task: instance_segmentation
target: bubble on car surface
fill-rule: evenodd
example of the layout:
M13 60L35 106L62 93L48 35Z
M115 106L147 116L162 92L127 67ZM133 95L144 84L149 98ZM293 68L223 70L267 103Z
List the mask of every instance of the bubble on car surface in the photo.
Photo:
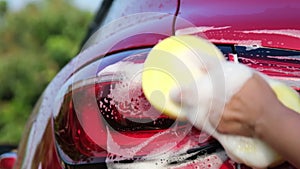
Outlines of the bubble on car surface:
M189 158L197 153L191 154L186 153L188 149L194 146L194 145L187 144L179 149L172 149L177 143L169 143L154 148L151 152L144 156L140 157L138 156L138 152L142 151L146 146L162 135L168 132L172 132L171 130L167 130L161 133L158 133L154 135L138 145L126 147L121 146L114 140L110 133L111 131L107 129L108 136L107 141L107 148L108 154L106 160L107 168L155 168L163 168L178 169L187 167L192 168L196 167L203 169L218 169L228 157L223 150L213 154L206 154L191 160ZM118 78L113 79L119 79L117 83L113 86L111 85L109 97L111 99L110 103L117 106L118 111L121 111L125 117L136 116L138 115L152 117L152 120L155 120L159 114L155 116L146 113L151 113L152 106L146 101L141 88L141 77L139 73L143 67L142 63L120 62L106 69L118 68L122 68L123 73L118 73ZM205 142L209 136L203 133L199 139L200 142ZM174 130L176 130L175 126Z
M110 92L108 96L110 104L115 106L118 111L126 118L140 123L144 123L153 121L159 117L161 113L155 110L147 100L142 90L141 83L141 75L143 68L143 62L137 61L140 59L144 59L142 54L138 54L139 56L135 55L115 64L108 66L99 72L97 76L101 76L109 74L114 78L111 78L118 82L110 86ZM129 118L131 117L149 117L145 122L140 118ZM103 105L102 103L99 105Z
M162 114L151 106L151 105L144 96L141 85L142 80L141 74L143 70L143 63L148 53L142 53L144 54L132 55L116 63L110 65L102 69L98 72L97 76L102 77L109 77L109 81L115 81L109 87L109 92L101 95L106 96L99 103L102 115L106 116L107 114L111 118L125 118L138 123L142 126L142 123L163 123L158 126L167 125L162 121L156 121ZM188 141L180 146L178 144L190 131L193 125L189 125L180 130L178 130L177 122L174 122L166 128L168 130L161 131L145 139L140 144L133 143L130 145L125 146L118 143L118 140L114 140L112 132L118 132L118 130L113 127L107 125L107 150L108 154L105 162L113 168L119 168L115 166L125 166L125 168L130 168L130 164L122 164L131 160L134 164L134 168L138 164L146 165L152 168L159 168L170 165L175 166L175 162L185 163L184 161L194 154L186 154L187 150L198 145L195 143L198 142L198 137L193 141ZM159 144L155 141L167 135L177 139L177 142L170 142L162 144ZM120 133L125 140L139 139L141 138L128 138L131 136L127 136ZM145 152L146 147L151 144L158 145L149 150L149 149ZM117 116L118 112L122 117ZM139 155L143 153L143 157Z
M171 131L167 130L163 132L158 133L149 138L145 141L137 145L130 147L129 146L125 147L120 146L112 137L110 129L107 128L107 147L108 155L107 162L121 161L128 160L132 160L137 157L138 152L142 151L143 148L160 136L169 132ZM170 149L170 147L174 147L175 145L175 143L171 143L169 144L165 144L165 147L156 147L153 151L155 155L165 152L162 150L166 149ZM149 154L143 157L143 158L148 157L152 157L153 153L150 152Z
M212 154L206 154L197 157L193 159L193 157L196 153L192 154L188 154L180 152L174 151L170 151L164 153L157 156L148 157L144 157L140 159L135 160L117 161L121 159L115 156L111 156L111 158L107 158L106 162L108 169L124 169L133 168L140 169L144 168L163 169L163 168L172 169L194 168L199 169L219 169L224 163L228 158L225 151L220 151L216 153ZM232 164L232 168L236 168L233 166Z

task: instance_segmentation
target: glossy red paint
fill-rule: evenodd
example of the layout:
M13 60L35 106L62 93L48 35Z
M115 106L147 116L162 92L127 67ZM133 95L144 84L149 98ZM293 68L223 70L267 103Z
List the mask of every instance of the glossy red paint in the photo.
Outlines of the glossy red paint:
M171 35L171 18L167 16L165 21L160 17L154 17L148 20L148 22L143 22L137 25L130 25L125 31L113 32L114 36L104 37L104 41L97 42L97 44L83 51L60 71L53 81L49 84L36 107L28 123L24 138L20 144L16 168L22 168L20 167L31 168L42 161L39 160L50 161L54 158L58 158L58 156L48 156L41 159L34 155L38 152L44 152L50 149L56 150L53 146L54 141L54 137L46 137L49 139L44 139L44 134L49 136L53 133L46 133L50 130L46 130L48 122L52 121L53 113L54 101L58 91L72 74L86 65L107 54L127 49L141 47L150 46L157 43L162 37L166 37ZM112 31L108 28L104 27L103 32L108 32L109 36ZM147 39L144 44L138 37L142 37L144 40ZM60 168L60 165L53 168ZM53 128L52 123L49 125ZM155 26L156 22L159 26ZM46 145L44 146L39 146L37 145Z
M250 45L256 45L275 48L300 49L300 22L298 22L300 14L300 1L294 0L281 1L277 0L271 2L257 0L242 2L237 0L231 1L214 0L210 1L201 0L195 1L182 0L181 4L179 17L188 20L193 26L187 26L186 24L182 24L177 25L177 29L185 29L188 27L198 27L198 30L194 29L192 34L197 34L206 37L214 42L218 43Z
M17 158L16 153L12 152L8 153L7 153L0 155L0 169L13 169L13 167Z
M116 0L112 5L111 9L108 14L103 24L107 24L113 21L118 18L130 15L147 12L151 13L155 12L160 13L171 14L175 14L178 4L179 0L145 0L141 1L135 0L128 0L124 1L120 0ZM116 26L122 26L122 24L118 25Z
M37 146L36 144L37 148L34 155L31 168L41 168L45 169L56 168L61 168L62 166L61 161L56 151L54 136L53 125L53 123L50 118L45 129L45 130L40 143Z
M119 147L133 148L146 142L150 142L141 149L134 152L138 156L149 155L155 148L166 146L166 140L170 143L176 144L175 151L178 151L188 144L196 147L199 146L199 136L201 132L193 127L188 122L176 122L167 116L161 114L155 110L149 110L151 106L146 107L147 110L160 116L154 121L146 116L129 115L131 120L128 120L128 114L126 118L124 112L120 113L121 109L108 102L109 97L106 95L99 97L102 93L108 93L110 88L111 82L107 82L94 85L87 85L74 90L64 96L64 100L61 107L59 114L55 119L55 130L60 132L55 133L57 141L60 147L64 160L70 163L82 162L83 163L95 161L104 161L109 154L106 150L109 150L108 140L113 140ZM148 103L143 95L139 99L139 104ZM92 105L96 94L97 103ZM143 123L137 123L138 120L148 121ZM213 139L207 139L205 143L209 143ZM103 115L99 116L99 111ZM76 104L76 102L81 104Z
M255 49L251 48L237 46L236 49L238 57L238 61L261 72L270 76L271 77L281 81L297 90L300 94L300 57L299 59L300 51L293 51L276 49L264 48L259 48Z
M182 0L179 7L176 0L120 0L114 2L112 10L108 14L101 31L104 36L96 41L90 40L90 47L84 50L62 69L45 90L30 119L22 141L19 147L18 158L15 168L41 168L43 169L64 168L55 146L54 127L54 123L53 119L59 110L56 110L55 100L59 91L66 81L76 72L82 68L105 55L135 48L150 47L156 44L159 40L164 38L173 34L174 15L179 8L179 14L176 20L176 34L184 34L188 33L206 37L213 42L225 44L234 44L254 46L260 46L289 49L300 50L300 22L296 22L300 19L300 4L297 0L291 1L272 1L272 3L258 0L243 2L237 0L228 2L220 0ZM138 15L143 12L162 12L158 15L156 14ZM70 131L80 136L84 134L78 127L78 130ZM93 122L91 126L99 126L98 122ZM222 169L232 167L225 165ZM76 119L70 122L76 123ZM142 19L136 18L140 15ZM131 14L139 14L135 15L128 16Z

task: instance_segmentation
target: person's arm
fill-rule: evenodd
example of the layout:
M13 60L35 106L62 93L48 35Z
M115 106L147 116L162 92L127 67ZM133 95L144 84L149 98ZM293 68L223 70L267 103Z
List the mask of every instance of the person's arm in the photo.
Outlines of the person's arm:
M254 74L246 83L239 92L237 92L226 106L222 115L220 121L216 120L215 115L211 116L210 120L213 125L216 126L218 131L222 133L242 135L252 137L256 137L263 140L271 146L289 162L299 168L300 168L300 115L286 107L278 100L275 94L266 82L258 75Z

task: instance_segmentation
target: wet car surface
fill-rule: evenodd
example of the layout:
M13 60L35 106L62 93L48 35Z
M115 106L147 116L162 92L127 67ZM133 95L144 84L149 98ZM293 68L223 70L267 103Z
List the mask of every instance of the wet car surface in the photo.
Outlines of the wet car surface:
M227 4L222 1L196 1L147 0L143 1L133 0L123 1L119 0L112 2L102 22L98 25L100 29L87 41L81 52L67 65L61 71L49 85L38 102L28 123L27 129L19 149L16 168L154 168L247 168L230 160L218 142L203 132L196 129L186 121L175 120L155 110L145 98L141 88L141 74L143 63L152 47L162 39L172 35L189 34L204 37L217 45L227 59L232 61L241 62L291 86L300 92L300 35L300 24L293 19L300 17L300 5L297 1L283 2L277 2L271 5L265 2L258 1L241 4L231 2ZM282 10L286 14L280 16L281 22L274 25L274 14L278 15ZM288 163L285 167L293 168Z

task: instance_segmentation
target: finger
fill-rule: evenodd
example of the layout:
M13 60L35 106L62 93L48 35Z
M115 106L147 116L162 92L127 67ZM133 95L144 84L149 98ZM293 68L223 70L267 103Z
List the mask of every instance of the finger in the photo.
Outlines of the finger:
M213 121L215 129L220 133L224 134L239 135L246 136L248 137L253 136L253 131L249 126L245 125L242 123L238 121L234 120L224 120L224 118L220 118L220 119L216 124L216 122L214 119Z
M225 134L234 134L246 136L252 136L253 134L253 129L241 120L242 116L240 112L230 111L227 110L226 112L222 113L218 113L216 112L210 113L210 115L209 119L212 126L219 132Z
M216 112L211 112L209 115L209 120L211 124L214 128L217 128L221 120L222 115L220 113Z
M253 135L253 133L251 129L249 129L249 127L242 124L238 122L225 123L222 121L221 120L216 129L219 133L225 134L238 135L249 137L252 137Z
M240 111L235 111L235 110L230 108L230 105L226 104L224 108L221 110L220 108L218 111L214 111L210 112L210 117L209 117L212 124L216 127L221 120L225 123L237 122L242 123L243 121L243 116ZM214 110L216 110L215 108Z

